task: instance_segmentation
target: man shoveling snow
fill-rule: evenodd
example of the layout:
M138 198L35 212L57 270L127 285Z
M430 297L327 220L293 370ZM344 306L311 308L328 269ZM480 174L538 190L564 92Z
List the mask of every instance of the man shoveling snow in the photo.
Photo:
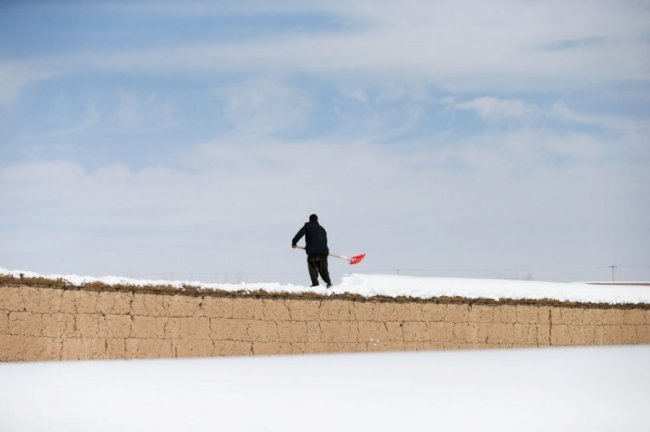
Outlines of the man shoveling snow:
M307 256L308 269L312 284L311 287L319 286L318 276L319 274L329 289L332 285L328 269L328 260L329 250L327 242L327 235L326 231L318 222L318 217L315 213L309 216L309 222L305 223L304 225L292 239L292 248L298 248L297 243L304 235L306 243L305 249Z
M309 220L297 233L292 240L292 247L297 248L304 249L307 254L308 269L312 283L312 287L319 286L318 277L319 273L328 288L332 286L328 268L328 256L344 259L351 265L360 263L365 258L365 253L350 257L345 256L329 252L327 241L327 234L325 230L318 222L318 217L315 213L309 216ZM306 246L300 246L296 243L305 235Z

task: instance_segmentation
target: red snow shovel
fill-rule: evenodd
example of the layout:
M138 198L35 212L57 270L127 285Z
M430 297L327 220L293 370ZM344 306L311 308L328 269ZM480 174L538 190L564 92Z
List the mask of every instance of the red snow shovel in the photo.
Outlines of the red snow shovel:
M349 257L333 253L331 253L328 255L334 257L338 258L343 259L349 262L350 265L352 265L360 263L364 258L366 254L364 253L355 256ZM296 247L303 250L306 248L303 246L297 245Z

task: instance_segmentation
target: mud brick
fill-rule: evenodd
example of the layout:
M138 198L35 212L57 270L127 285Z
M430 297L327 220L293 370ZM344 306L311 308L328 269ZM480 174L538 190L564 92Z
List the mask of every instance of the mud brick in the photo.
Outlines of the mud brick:
M33 310L37 312L50 314L59 312L62 304L62 297L63 291L58 289L40 289L38 295L38 302L37 309Z
M72 290L64 290L61 297L61 303L59 311L62 313L77 313L76 304L76 291Z
M381 321L381 311L378 303L374 302L356 301L351 304L351 319L358 321Z
M292 320L301 321L315 321L319 319L319 315L320 301L312 300L308 300L304 301L300 300L287 300L286 303L289 309L290 315Z
M248 335L248 339L254 342L273 342L278 340L278 333L277 326L275 322L267 321L249 321L247 329Z
M467 326L467 335L466 337L469 343L486 343L488 335L487 325L491 323L469 323Z
M321 335L321 341L326 342L339 342L348 343L357 342L358 332L356 323L352 323L349 321L323 321L320 323Z
M487 343L491 343L498 344L502 346L511 346L514 342L514 324L505 323L501 322L486 324L487 336ZM511 317L514 318L514 312ZM509 315L503 315L506 316L511 316Z
M632 325L622 325L622 334L621 339L623 344L638 344L638 336L636 330L636 326Z
M308 321L307 324L307 338L306 342L309 343L322 342L322 337L321 333L320 322L316 321Z
M580 308L561 308L561 315L563 324L574 325L583 325L585 322L585 316L584 309Z
M355 342L326 342L323 343L325 351L323 352L339 353L356 352L358 344Z
M58 360L60 359L62 346L61 345L60 339L41 337L26 337L23 341L25 344L23 354L22 361L37 361Z
M552 346L562 346L571 344L571 337L570 333L569 326L564 324L560 324L556 325L554 324L551 329L551 336L550 341Z
M469 305L463 304L451 304L447 305L446 318L447 321L455 323L466 323L470 322L470 309Z
M253 351L255 355L268 355L287 354L291 354L293 351L291 344L286 342L253 342Z
M211 339L215 340L226 341L228 340L233 341L249 341L249 338L247 330L247 322L235 319L230 319L210 318Z
M404 336L403 332L402 323L398 322L390 321L392 322L384 322L384 326L386 330L386 334L383 338L388 341L400 342L404 342ZM428 326L427 329L428 332Z
M191 317L200 316L200 307L201 299L202 298L178 294L179 295L163 296L163 305L166 311L166 315L169 317Z
M454 323L448 322L436 322L432 323L428 323L427 328L429 337L429 341L436 342L450 342L454 340Z
M105 339L97 338L65 338L62 343L61 360L77 360L98 359L102 359L106 358L106 352L107 344Z
M100 333L100 315L94 314L79 314L75 316L76 321L76 325L81 338L88 339L92 339L101 338L106 336Z
M77 313L89 314L93 314L97 312L97 305L98 297L99 293L91 291L87 291L79 290L74 293L75 308Z
M235 300L230 298L214 297L205 297L201 303L201 315L211 318L232 318L233 310L233 303Z
M172 347L172 341L164 339L148 339L128 338L125 343L126 349L126 358L169 358L174 357Z
M396 303L390 302L378 302L377 305L379 309L379 321L401 321L404 319L400 317L400 309L398 308Z
M8 334L9 332L9 312L0 310L0 334Z
M569 331L571 339L571 343L574 345L591 345L596 344L596 326L576 325L569 325Z
M517 313L516 315L517 306L507 305L494 306L494 311L493 322L503 324L513 324L517 322ZM498 326L494 328L499 328Z
M291 353L294 354L303 354L307 351L305 351L306 347L306 343L304 342L293 342L295 343L291 343Z
M453 341L460 343L467 343L471 342L470 333L470 324L466 322L459 323L454 323L453 330Z
M550 324L541 324L537 326L537 346L549 346L551 343L551 328Z
M132 321L131 315L106 315L100 323L99 328L101 334L105 335L105 337L115 339L125 339L130 337Z
M349 321L351 318L351 309L350 302L341 300L330 300L328 301L322 301L320 306L319 315L319 320L332 321Z
M403 328L404 342L427 342L429 338L427 327L427 323L423 321L415 322L410 322L406 321L408 322L404 322Z
M17 361L22 361L24 354L24 348L26 345L26 336L0 334L0 362Z
M214 351L213 341L209 340L182 340L174 340L172 343L172 347L175 357L206 357L211 356Z
M262 301L261 299L249 298L237 298L233 303L233 309L232 313L233 319L252 320L262 320L264 316L263 312Z
M133 298L133 294L130 292L112 292L108 291L106 292L100 292L97 299L97 312L104 314L119 315L125 315L131 313L131 302Z
M163 302L164 296L159 294L137 293L137 292L133 294L133 300L131 306L131 314L134 315L148 316L152 317L165 316L166 312Z
M252 348L252 343L242 341L223 340L219 341L213 341L213 355L218 356L241 356L250 355L253 353Z
M367 342L371 340L375 341L378 340L385 340L389 338L386 327L383 323L375 321L361 321L356 323L358 332L358 342ZM399 340L403 339L402 338L401 333L401 326L400 328L400 335Z
M538 307L536 306L522 305L517 307L516 312L517 323L522 324L536 324L539 322Z
M106 359L123 359L127 358L126 347L125 339L119 338L110 338L106 340Z
M551 313L551 322L553 325L557 325L564 324L561 309L563 308L557 307L552 307L551 309L550 307Z
M608 309L604 311L603 318L603 325L621 325L625 323L625 311L621 309Z
M290 321L291 319L288 306L285 304L284 300L270 300L266 299L262 300L263 308L263 319L267 321L272 321L276 322L285 321Z
M641 309L631 309L624 311L624 323L627 325L643 325L645 322L645 311Z
M40 312L40 289L25 286L20 288L20 293L23 299L25 311L36 313Z
M410 303L395 303L394 306L397 311L397 316L399 321L423 321L422 308L419 303Z
M405 351L405 345L403 341L379 341L377 346L373 347L381 351L392 352Z
M305 352L310 354L315 353L326 353L330 352L330 344L328 343L317 341L309 341L305 343Z
M598 326L602 325L603 319L603 309L584 309L583 314L584 312L583 321L584 325Z
M8 323L9 333L13 335L32 336L42 336L43 326L42 315L38 313L24 312L9 312Z
M25 311L26 309L24 300L21 294L21 288L8 287L4 287L0 286L0 311Z
M292 343L297 342L301 343L307 341L307 325L305 322L295 321L283 321L277 323L279 341Z
M405 342L404 345L404 350L409 351L426 351L430 349L429 346L428 342Z
M548 307L540 306L537 307L538 315L538 323L541 325L550 325L552 316L552 308Z
M446 305L433 303L426 303L421 305L422 315L424 321L431 322L439 322L445 320L446 310L447 310Z
M636 331L638 338L638 343L643 344L650 344L650 325L637 325L636 327Z
M195 340L210 339L211 333L210 319L206 317L172 317L167 320L164 329L166 339Z
M131 337L135 338L144 339L156 338L161 339L164 337L164 330L167 319L159 317L134 316L131 332Z
M472 323L490 323L494 321L494 306L482 305L475 305L470 308L469 312L468 321Z
M515 344L518 346L537 346L537 326L533 324L522 324L518 323L514 325L515 337Z

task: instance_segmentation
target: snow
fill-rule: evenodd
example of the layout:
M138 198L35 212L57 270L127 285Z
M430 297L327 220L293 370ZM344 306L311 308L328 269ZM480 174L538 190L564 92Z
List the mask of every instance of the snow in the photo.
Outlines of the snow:
M181 281L134 279L114 276L97 277L73 275L42 275L32 272L16 270L8 270L0 268L0 275L19 277L39 277L51 279L60 279L77 286L98 282L110 285L124 285L136 287L159 286L163 285L182 289L185 285L207 290L240 291L253 291L262 290L272 293L314 293L323 295L340 294L354 294L366 297L376 296L397 297L401 296L424 299L440 297L461 297L471 299L485 298L490 299L537 300L546 299L564 302L575 302L621 304L650 304L650 286L618 285L595 285L581 282L569 283L489 279L416 277L399 275L353 274L342 277L341 283L328 290L322 286L313 288L307 286L264 282L231 284L227 283L206 283L199 281Z
M32 363L0 364L0 430L10 432L48 431L54 432L97 431L269 431L428 431L432 430L485 431L618 431L650 431L650 391L650 346L606 347L446 352L318 355L192 359Z

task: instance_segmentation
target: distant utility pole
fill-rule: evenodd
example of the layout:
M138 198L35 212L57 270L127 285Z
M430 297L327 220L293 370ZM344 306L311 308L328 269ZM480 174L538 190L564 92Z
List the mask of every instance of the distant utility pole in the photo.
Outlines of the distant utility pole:
M612 270L612 281L614 282L616 280L615 277L615 271L618 266L616 265L611 265L609 266Z

